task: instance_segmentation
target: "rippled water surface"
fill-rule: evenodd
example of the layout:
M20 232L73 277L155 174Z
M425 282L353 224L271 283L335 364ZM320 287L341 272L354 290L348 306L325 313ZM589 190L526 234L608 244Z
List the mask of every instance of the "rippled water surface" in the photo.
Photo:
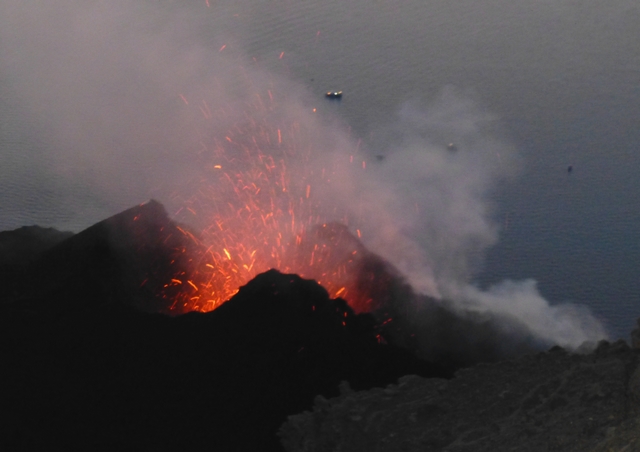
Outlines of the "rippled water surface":
M445 87L453 87L499 119L501 137L519 149L521 168L519 175L499 185L492 195L495 221L501 225L500 242L490 249L476 279L482 287L506 278L537 280L541 293L553 303L570 301L587 304L605 323L614 337L626 336L640 312L640 177L640 11L636 1L435 0L431 1L314 0L224 1L208 0L177 8L172 2L158 2L156 7L179 22L181 7L207 18L209 25L198 32L198 45L236 51L270 72L304 89L322 111L335 114L372 149L384 148L379 131L395 119L397 111L407 101L427 106ZM31 115L41 107L39 98L30 98L22 85L20 70L12 70L30 57L19 38L1 43L0 100L0 230L35 223L76 231L137 202L147 189L150 197L157 193L142 183L118 198L108 198L92 184L92 177L70 177L51 160L59 144L47 117ZM340 102L328 103L322 93L338 88L346 93ZM41 64L38 75L29 75L38 86L48 83L46 63ZM172 24L171 18L146 31L150 40ZM81 29L91 34L92 23ZM115 23L126 23L115 15ZM58 16L49 19L54 26Z

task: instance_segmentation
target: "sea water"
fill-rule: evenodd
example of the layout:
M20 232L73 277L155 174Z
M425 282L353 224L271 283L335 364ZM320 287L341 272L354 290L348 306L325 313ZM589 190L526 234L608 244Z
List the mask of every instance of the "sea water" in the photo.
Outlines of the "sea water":
M318 0L220 1L208 0L184 6L210 18L211 27L202 32L202 45L228 42L269 71L302 86L318 99L318 108L329 110L351 128L352 135L374 146L378 129L393 120L398 110L406 102L428 105L448 86L467 94L481 108L499 119L502 136L517 148L520 159L520 172L514 179L500 182L492 194L494 221L500 225L499 242L488 251L473 280L482 288L505 279L536 279L541 294L553 303L572 302L587 305L605 325L613 338L626 337L640 314L640 177L640 11L636 1L437 0ZM13 92L10 70L0 80L0 190L0 230L35 223L77 231L127 206L128 199L116 205L101 198L86 182L51 175L48 160L56 145L48 139L47 124L32 122L20 93ZM327 104L322 94L328 90L344 90L343 100ZM173 15L178 10L169 2L155 2ZM19 51L4 45L2 53Z

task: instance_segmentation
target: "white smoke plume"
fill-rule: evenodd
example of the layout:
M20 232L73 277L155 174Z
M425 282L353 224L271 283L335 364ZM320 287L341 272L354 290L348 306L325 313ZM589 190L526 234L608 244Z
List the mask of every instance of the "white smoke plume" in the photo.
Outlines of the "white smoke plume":
M499 239L499 228L493 217L492 194L499 183L518 174L518 151L505 140L497 119L477 106L470 98L449 87L427 105L406 103L388 125L377 128L371 140L360 144L335 120L312 112L310 95L297 83L264 71L222 32L214 33L203 3L179 5L172 2L63 0L55 2L6 0L0 4L0 63L3 69L0 82L12 93L17 116L28 125L36 145L19 151L32 163L17 171L4 165L0 170L5 187L22 193L51 192L57 201L47 198L37 202L58 202L65 216L34 219L41 224L62 227L85 226L153 196L176 211L185 199L184 187L202 177L209 139L224 140L226 131L245 123L296 124L297 140L314 168L332 172L331 183L314 185L313 195L324 219L349 219L349 228L361 230L364 244L396 266L417 290L434 297L452 299L461 310L491 311L515 317L540 337L570 348L606 337L603 327L582 306L552 306L540 296L533 282L505 282L484 292L468 283L482 261L483 253ZM275 98L263 111L252 109L257 97L268 95Z
M519 161L517 149L506 140L497 118L477 106L469 97L448 86L430 105L421 108L413 104L404 104L393 122L377 134L382 144L370 143L378 155L364 171L352 171L339 179L348 183L338 184L340 194L336 193L330 199L344 199L358 210L364 244L393 263L418 291L434 297L448 299L461 311L493 313L515 319L528 327L535 337L570 348L576 348L585 342L595 342L607 336L604 328L586 307L570 304L553 306L541 296L534 281L505 281L484 291L470 284L473 276L481 267L483 254L499 239L499 226L494 218L493 194L498 184L517 176Z

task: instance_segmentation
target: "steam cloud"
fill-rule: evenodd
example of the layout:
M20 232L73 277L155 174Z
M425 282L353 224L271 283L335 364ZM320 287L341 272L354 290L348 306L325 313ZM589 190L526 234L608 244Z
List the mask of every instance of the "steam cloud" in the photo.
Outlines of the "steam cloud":
M493 220L490 196L497 183L518 173L517 150L502 138L498 120L450 87L429 105L404 104L391 124L376 131L371 141L359 146L336 120L313 112L311 105L316 101L296 82L279 78L242 54L234 40L223 39L224 31L213 32L204 2L190 5L122 0L91 2L75 0L25 2L8 0L0 4L0 63L4 69L0 83L11 91L15 116L28 125L34 144L31 149L21 149L30 163L17 169L2 165L0 173L5 193L9 188L32 192L54 191L66 216L55 218L36 218L37 222L63 227L83 227L152 196L177 211L189 196L188 189L205 177L207 145L241 123L266 121L286 128L295 123L301 148L313 147L303 162L292 158L292 175L298 163L318 169L309 178L317 177L322 169L333 171L332 183L315 183L313 196L324 219L341 221L346 215L351 229L361 229L364 244L399 268L416 290L434 297L453 300L459 310L495 312L515 317L539 337L571 348L606 337L604 329L585 308L571 305L552 306L540 296L533 281L506 281L484 292L469 283L486 250L498 240L499 228ZM275 100L263 111L250 108L258 96L271 92ZM85 210L69 212L68 202ZM217 20L216 25L224 29L224 21ZM85 200L74 199L81 192Z

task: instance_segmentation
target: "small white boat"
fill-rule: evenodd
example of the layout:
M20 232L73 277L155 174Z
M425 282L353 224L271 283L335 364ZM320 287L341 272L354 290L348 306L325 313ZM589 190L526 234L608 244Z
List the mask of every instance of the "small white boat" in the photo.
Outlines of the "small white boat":
M326 97L331 98L341 98L342 96L342 91L330 91L326 93Z

